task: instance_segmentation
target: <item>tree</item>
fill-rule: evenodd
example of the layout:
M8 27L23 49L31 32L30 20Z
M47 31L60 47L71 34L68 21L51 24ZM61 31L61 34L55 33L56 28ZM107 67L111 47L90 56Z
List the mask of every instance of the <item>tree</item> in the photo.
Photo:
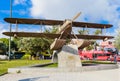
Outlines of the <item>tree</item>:
M90 45L84 48L87 50L91 50L95 48L95 43L97 47L98 46L97 42L95 40L91 40L91 45ZM90 33L89 32L88 30L84 30L83 32L83 30L79 30L78 33L81 35ZM94 32L92 33L95 35L97 35L101 34L101 30L98 30L98 29Z
M0 41L5 44L7 50L8 50L9 44L9 39L5 38L0 38Z
M55 25L57 26L54 26L51 28L46 29L44 32L45 33L53 33L53 34L57 33L57 31L59 27L60 26Z
M36 55L37 55L37 52L43 53L44 52L51 52L50 47L50 46L53 41L52 39L42 38L22 38L19 40L18 40L17 44L18 42L18 47L20 51L23 51L29 53L31 56ZM56 33L58 27L55 27L47 29L43 32L46 33Z
M9 45L9 39L7 38L0 38L0 41L5 44L6 48L6 51L8 51ZM11 40L11 49L13 50L17 50L17 43L13 40Z
M85 31L81 30L78 30L78 33L81 35L88 34L89 32L89 30L83 30Z
M120 49L120 27L118 30L117 28L117 33L115 37L115 41L114 44L115 42L115 47L119 49Z
M50 48L50 45L51 43L48 39L44 38L23 38L19 41L19 45L17 46L19 46L19 50L22 51L26 52L30 54L32 56L37 54L37 52L44 52Z
M102 33L100 29L99 31L98 29L93 33L96 35L98 35Z
M6 49L7 51L6 45L2 42L0 42L0 54L6 54Z

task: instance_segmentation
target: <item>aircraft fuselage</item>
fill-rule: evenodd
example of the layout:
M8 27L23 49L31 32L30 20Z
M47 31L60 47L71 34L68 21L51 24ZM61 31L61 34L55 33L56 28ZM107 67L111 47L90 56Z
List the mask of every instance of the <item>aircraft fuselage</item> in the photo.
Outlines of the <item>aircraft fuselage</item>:
M72 28L72 21L70 20L65 20L64 24L59 28L57 33L62 35L62 37L60 38L64 38L71 34Z

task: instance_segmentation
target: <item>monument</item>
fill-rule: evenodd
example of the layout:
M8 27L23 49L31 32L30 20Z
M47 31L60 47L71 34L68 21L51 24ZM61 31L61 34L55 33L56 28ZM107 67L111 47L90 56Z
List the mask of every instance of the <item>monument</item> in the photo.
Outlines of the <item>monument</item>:
M19 31L11 32L12 31L8 32L4 32L2 33L8 36L23 37L43 37L53 39L55 39L53 43L52 43L50 48L53 50L55 50L55 53L53 55L53 62L58 62L58 67L61 68L70 68L73 72L74 68L80 67L82 66L81 62L80 57L78 54L78 49L81 49L89 45L90 43L90 41L83 40L81 41L78 39L100 39L104 40L106 38L111 39L109 38L113 38L112 36L92 35L82 34L84 35L76 34L72 31L72 27L76 27L89 28L98 28L103 29L112 27L112 25L108 24L100 24L94 23L80 22L76 22L75 19L82 13L80 12L71 19L68 19L64 21L58 20L54 20L38 19L34 19L18 18L5 18L4 20L9 23L14 24L16 24L16 27L19 27L18 26L18 24L27 24L44 25L61 25L56 34L44 33L28 32L17 32ZM70 42L66 42L67 39L68 41L68 39L72 41ZM77 40L72 40L72 39L76 39ZM17 29L19 28L16 28Z

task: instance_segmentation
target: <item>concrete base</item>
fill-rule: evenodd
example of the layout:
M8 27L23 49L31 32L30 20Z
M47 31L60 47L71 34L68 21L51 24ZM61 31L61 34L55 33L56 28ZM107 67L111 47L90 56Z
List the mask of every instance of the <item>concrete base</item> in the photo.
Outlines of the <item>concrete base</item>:
M61 48L63 49L58 53L58 68L69 68L67 69L75 70L75 68L79 68L82 67L81 60L80 61L80 56L78 54L78 47L76 45L68 44L70 45L65 45Z
M57 52L58 54L57 50L54 50L52 55L52 59L51 62L54 63L58 63L58 57Z

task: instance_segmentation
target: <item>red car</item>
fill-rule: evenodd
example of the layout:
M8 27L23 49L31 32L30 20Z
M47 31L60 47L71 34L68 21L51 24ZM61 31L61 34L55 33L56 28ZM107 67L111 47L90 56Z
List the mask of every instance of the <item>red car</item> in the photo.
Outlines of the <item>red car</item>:
M108 40L101 42L99 46L99 49L97 49L96 45L95 48L97 50L85 51L79 50L79 54L81 59L87 59L94 60L92 59L99 60L114 60L114 56L117 55L116 58L119 62L120 60L120 56L118 56L118 51L114 46L111 41L106 41Z
M100 51L79 51L79 52L81 59L86 60L94 60L92 59L99 60L108 60L111 54L110 52Z

